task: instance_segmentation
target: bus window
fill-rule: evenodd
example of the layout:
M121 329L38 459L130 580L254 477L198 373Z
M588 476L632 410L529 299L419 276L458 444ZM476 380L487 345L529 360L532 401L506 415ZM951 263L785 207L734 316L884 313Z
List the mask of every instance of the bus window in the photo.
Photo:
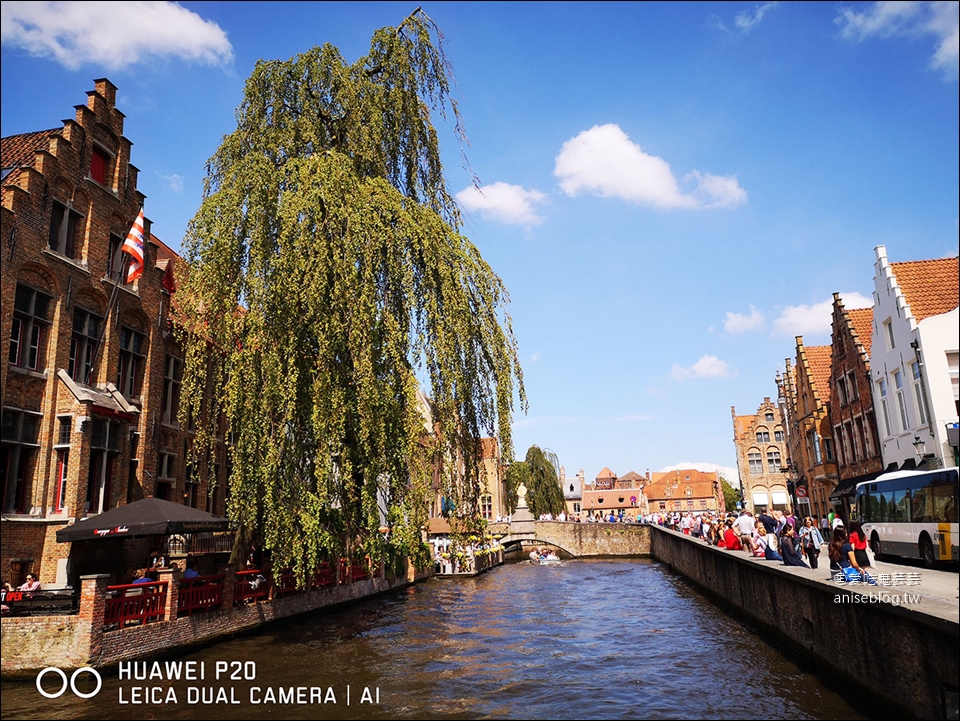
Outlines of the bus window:
M933 488L927 486L920 488L914 488L912 496L912 518L913 522L922 523L934 522L933 513Z
M879 521L881 517L880 506L880 497L878 493L874 491L869 496L865 497L866 505L866 521L873 522Z
M903 490L894 491L893 514L892 520L896 522L910 522L909 504L910 496L909 491Z
M894 522L893 505L893 491L888 490L879 492L879 523Z
M940 485L931 487L933 495L933 521L939 523L944 523L949 522L954 524L957 520L957 516L955 502L953 496L954 490L951 486L945 485Z

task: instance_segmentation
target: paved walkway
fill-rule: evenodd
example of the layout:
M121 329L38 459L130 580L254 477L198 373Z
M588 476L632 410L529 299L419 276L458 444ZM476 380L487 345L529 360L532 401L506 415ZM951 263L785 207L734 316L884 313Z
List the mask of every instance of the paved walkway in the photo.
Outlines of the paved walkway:
M838 593L855 592L865 595L870 595L882 602L902 606L916 612L924 613L956 623L960 623L960 576L957 565L944 565L936 570L928 569L910 563L877 561L875 568L868 569L868 573L878 582L877 586L858 584L838 583L831 578L828 560L825 549L820 556L819 569L814 569L786 566L782 563L751 557L751 562L774 565L787 572L807 578L836 588ZM746 556L743 551L731 551L730 553Z

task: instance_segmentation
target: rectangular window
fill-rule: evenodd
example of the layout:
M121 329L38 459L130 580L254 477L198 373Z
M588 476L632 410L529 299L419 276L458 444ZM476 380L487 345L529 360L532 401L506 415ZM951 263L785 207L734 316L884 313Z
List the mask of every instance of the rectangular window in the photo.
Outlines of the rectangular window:
M121 344L117 385L122 394L130 398L136 397L140 395L141 390L146 348L146 335L125 327L121 328Z
M69 449L65 448L57 451L57 469L56 486L54 504L54 511L59 514L64 510L66 502L67 474L68 468Z
M822 463L822 455L819 436L816 431L810 431L807 435L808 448L810 455L814 460L814 465L818 465Z
M833 440L829 438L822 439L823 448L823 452L825 460L829 462L834 460Z
M91 156L90 177L95 181L102 185L107 185L107 175L109 163L109 156L100 149L95 147L92 152Z
M848 388L851 400L859 400L859 393L858 386L855 375L852 370L848 375Z
M162 423L173 424L176 420L178 411L182 376L182 361L169 353L166 357L163 393L163 402Z
M59 424L59 429L57 445L70 445L71 441L72 423L72 417L62 417L58 418Z
M779 473L781 466L781 458L779 450L768 450L767 455L767 459L768 471L770 474Z
M91 434L91 450L87 489L87 512L92 513L100 513L110 509L112 501L111 497L114 468L119 449L119 436L121 429L120 423L94 417Z
M883 323L887 346L887 350L892 350L896 347L895 342L895 338L891 320L889 319Z
M919 363L914 362L910 364L913 378L913 386L917 404L919 425L925 425L928 421L928 412L923 391L923 387Z
M756 433L756 439L758 443L769 443L770 439L769 431L765 430L758 430Z
M90 383L90 378L93 368L94 355L100 332L100 326L103 318L81 308L75 308L68 372L72 379L81 383Z
M781 443L785 441L784 431L780 430L776 430L774 433L775 442Z
M109 245L107 263L107 277L111 280L116 281L119 277L123 267L124 253L121 251L123 240L119 235L111 234L109 238ZM125 278L120 280L125 281Z
M893 373L899 412L900 424L901 429L906 430L910 427L908 420L906 408L906 404L903 392L903 379L900 371L897 370Z
M45 369L45 343L50 324L48 316L51 296L29 287L17 283L8 355L8 362L12 365L36 371Z
M848 398L845 378L841 377L835 378L835 386L837 390L838 401L841 406L848 404Z
M54 200L52 212L49 240L49 249L68 258L75 258L79 242L79 231L82 225L82 216L77 212Z
M878 388L881 399L881 408L883 417L886 436L892 435L892 430L887 402L887 388L885 379L881 378L878 382Z
M176 455L168 453L160 453L158 460L158 478L162 479L168 482L176 480Z
M758 452L752 452L748 454L748 458L750 474L755 475L759 475L763 473L763 466L761 454Z
M27 513L32 505L31 482L39 447L39 434L41 414L13 408L3 408L0 426L0 470L3 474L3 513Z

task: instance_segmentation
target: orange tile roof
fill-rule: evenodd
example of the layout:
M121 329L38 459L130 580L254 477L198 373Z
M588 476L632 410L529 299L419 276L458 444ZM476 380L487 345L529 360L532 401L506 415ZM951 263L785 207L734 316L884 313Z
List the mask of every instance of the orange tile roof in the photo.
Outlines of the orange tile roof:
M871 350L872 338L873 308L864 308L862 309L855 309L846 311L854 333L869 358Z
M612 472L609 468L605 467L597 474L596 479L616 478L616 474Z
M915 318L918 322L928 317L942 314L957 308L960 303L960 270L958 264L959 257L892 263L891 268Z
M832 352L832 346L812 346L803 348L809 369L811 381L821 404L827 404L831 398L830 380Z
M618 479L620 481L641 481L646 479L636 472L631 470L626 474Z
M62 134L62 127L54 129L9 136L0 139L0 164L3 168L18 167L32 167L35 161L35 154L37 150L47 150L51 136Z

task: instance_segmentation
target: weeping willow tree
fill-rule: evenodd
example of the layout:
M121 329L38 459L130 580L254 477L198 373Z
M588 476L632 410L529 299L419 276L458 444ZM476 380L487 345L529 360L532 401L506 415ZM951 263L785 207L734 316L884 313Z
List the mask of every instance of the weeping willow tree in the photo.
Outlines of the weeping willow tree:
M559 477L559 460L555 453L550 450L533 445L528 450L524 461L511 464L507 471L506 484L506 499L511 513L515 512L518 501L517 490L521 483L527 487L527 502L530 510L534 517L549 513L555 516L565 510L565 500Z
M464 140L440 32L419 8L398 27L381 29L374 34L369 54L348 65L336 48L327 44L286 61L260 61L247 81L235 131L226 137L208 164L203 203L188 227L184 247L190 270L179 295L185 366L180 421L196 416L195 454L207 453L219 435L230 443L229 513L244 529L256 529L277 564L292 566L301 578L330 552L373 556L422 553L421 532L438 473L441 493L458 510L476 509L480 488L480 437L497 435L506 454L511 452L511 416L515 398L526 404L505 286L461 231L459 212L445 185L432 113L453 117L462 149Z

